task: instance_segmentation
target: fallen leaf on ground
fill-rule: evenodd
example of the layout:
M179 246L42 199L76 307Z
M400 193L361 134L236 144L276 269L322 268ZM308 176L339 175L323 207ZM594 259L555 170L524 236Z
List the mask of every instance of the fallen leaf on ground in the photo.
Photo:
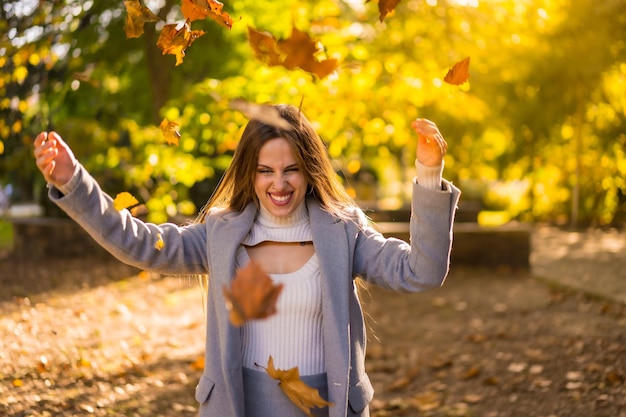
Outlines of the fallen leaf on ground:
M419 411L424 412L434 410L442 406L442 395L436 392L432 391L425 391L427 392L420 393L411 398L411 402Z
M406 388L418 375L420 371L420 367L418 365L414 365L408 369L406 373L401 377L392 382L387 388L390 391L394 391Z
M450 68L444 78L444 81L449 84L456 85L460 85L468 81L469 77L469 71L470 57L466 57L466 58L454 64L452 68Z
M227 307L230 312L230 320L233 325L240 326L249 320L266 318L276 313L276 302L283 288L283 284L279 284L275 285L271 279L262 269L258 263L250 261L248 265L238 270L234 279L232 280L230 290L225 285L223 292L227 302Z
M310 410L313 408L322 408L326 406L333 406L334 404L323 399L319 394L319 390L309 386L300 379L299 372L297 367L286 370L275 369L272 356L270 356L268 362L267 368L264 368L270 377L279 381L279 386L288 398L309 417L314 417Z

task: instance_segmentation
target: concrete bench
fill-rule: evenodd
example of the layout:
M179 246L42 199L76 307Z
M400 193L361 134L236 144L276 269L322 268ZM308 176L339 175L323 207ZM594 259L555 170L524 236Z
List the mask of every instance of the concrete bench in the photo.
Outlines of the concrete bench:
M518 223L511 223L499 226L489 227L481 226L476 223L461 223L454 224L451 259L452 265L484 266L493 267L508 267L514 269L529 269L530 265L531 239L531 229L530 225ZM376 228L387 237L395 237L409 242L409 222L382 222L374 224Z
M52 258L94 257L100 259L114 259L111 255L102 248L81 228L72 220L68 218L40 217L17 217L7 219L12 223L14 231L13 254L18 260L31 261L41 261Z

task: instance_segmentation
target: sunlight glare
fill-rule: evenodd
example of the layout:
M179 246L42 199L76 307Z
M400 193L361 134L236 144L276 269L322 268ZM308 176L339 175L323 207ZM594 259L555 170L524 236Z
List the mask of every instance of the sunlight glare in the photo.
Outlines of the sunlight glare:
M479 5L479 0L451 0L450 3L453 3L459 6L474 7L478 7Z

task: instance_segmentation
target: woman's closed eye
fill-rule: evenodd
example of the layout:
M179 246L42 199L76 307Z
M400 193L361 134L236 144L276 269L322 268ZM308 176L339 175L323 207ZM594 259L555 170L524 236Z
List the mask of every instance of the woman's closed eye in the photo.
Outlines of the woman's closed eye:
M271 174L275 171L274 170L266 167L261 167L257 168L257 173L262 174ZM291 166L286 168L283 172L286 173L295 173L300 171L299 167L295 166Z

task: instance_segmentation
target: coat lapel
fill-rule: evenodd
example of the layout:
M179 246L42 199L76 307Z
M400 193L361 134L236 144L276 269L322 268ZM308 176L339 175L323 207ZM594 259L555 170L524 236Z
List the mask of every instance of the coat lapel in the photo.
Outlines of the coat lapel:
M315 200L309 199L307 203L310 218L313 241L320 263L322 282L322 296L323 328L326 366L329 392L329 400L335 404L329 409L331 417L346 416L348 390L347 383L349 379L350 350L349 305L349 293L352 287L351 271L352 257L348 250L348 237L346 233L345 223L323 210Z
M209 293L214 299L216 317L207 317L207 323L213 323L219 335L218 342L220 346L219 350L222 354L222 370L228 374L224 376L227 384L227 391L230 398L229 402L235 409L232 417L243 417L243 379L241 365L241 333L239 328L230 324L228 311L223 295L223 286L230 287L230 282L235 275L236 253L239 246L252 227L257 211L255 204L251 203L241 212L226 213L217 220L212 230L209 239L211 251L210 263L211 269L209 284ZM215 334L207 334L207 338L215 338Z

